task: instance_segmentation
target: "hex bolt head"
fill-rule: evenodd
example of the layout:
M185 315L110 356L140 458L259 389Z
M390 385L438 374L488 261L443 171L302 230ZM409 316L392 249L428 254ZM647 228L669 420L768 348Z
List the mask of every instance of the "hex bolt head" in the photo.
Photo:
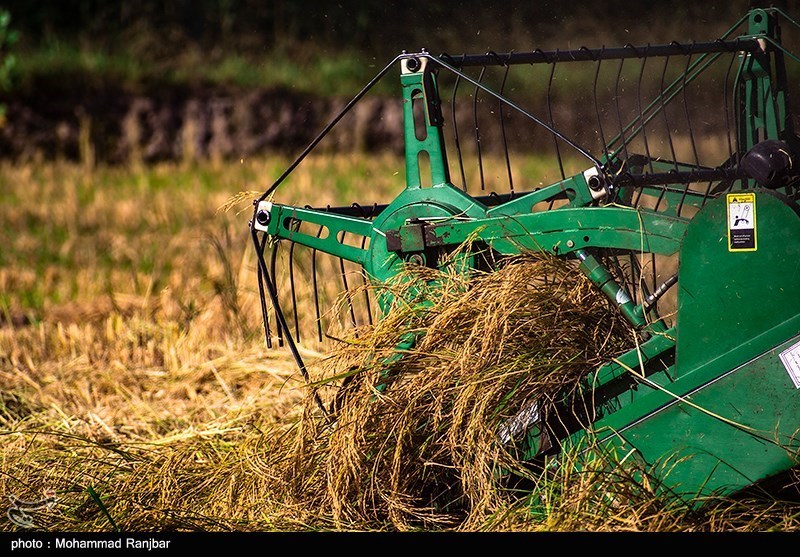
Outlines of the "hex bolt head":
M265 226L269 224L270 220L270 213L263 210L259 210L256 215L256 220L260 225Z

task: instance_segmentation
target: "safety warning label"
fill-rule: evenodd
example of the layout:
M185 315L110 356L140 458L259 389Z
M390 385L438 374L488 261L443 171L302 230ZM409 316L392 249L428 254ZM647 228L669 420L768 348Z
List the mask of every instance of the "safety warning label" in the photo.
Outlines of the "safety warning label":
M800 388L800 342L799 342L779 353L779 357L790 377L795 387L796 388Z
M757 247L756 204L756 193L739 192L727 194L728 238L728 251L755 251Z

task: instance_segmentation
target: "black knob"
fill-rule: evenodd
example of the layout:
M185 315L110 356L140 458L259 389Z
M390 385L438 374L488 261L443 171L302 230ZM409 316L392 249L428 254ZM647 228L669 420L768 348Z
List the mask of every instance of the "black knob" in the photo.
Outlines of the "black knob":
M263 210L259 210L256 215L256 220L260 225L265 226L270 222L270 213Z
M765 187L774 189L783 185L792 176L793 164L791 150L788 144L782 141L774 140L765 140L752 147L742 158L741 166L745 173Z

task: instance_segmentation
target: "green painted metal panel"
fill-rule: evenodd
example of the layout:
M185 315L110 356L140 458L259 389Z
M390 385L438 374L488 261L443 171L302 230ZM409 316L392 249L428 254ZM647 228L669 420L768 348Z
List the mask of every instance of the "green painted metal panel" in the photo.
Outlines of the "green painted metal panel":
M724 196L714 200L695 216L687 230L680 256L677 326L677 369L679 374L686 373L737 347L750 346L749 358L784 340L783 338L765 339L759 344L753 344L753 337L797 315L800 310L800 255L800 217L795 204L767 190L755 193L753 209L757 249L744 251L731 251L728 239L729 226L735 223L738 215L728 215L728 198Z
M671 491L687 499L713 495L727 495L785 470L798 463L800 420L800 394L779 358L779 353L797 343L800 336L796 336L764 354L729 371L723 372L679 397L668 396L666 402L617 430L608 440L622 450L632 448L650 464Z
M541 251L562 255L590 247L604 247L670 255L678 251L688 220L664 215L641 209L608 206L588 209L570 208L511 216L478 219L469 221L455 221L430 225L429 241L441 245L457 244L476 234L500 253L509 254L519 253L524 250Z

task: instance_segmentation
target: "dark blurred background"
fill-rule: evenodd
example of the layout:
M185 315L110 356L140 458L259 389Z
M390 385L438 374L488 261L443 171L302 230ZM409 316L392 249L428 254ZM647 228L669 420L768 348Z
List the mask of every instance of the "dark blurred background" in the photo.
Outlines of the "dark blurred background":
M64 0L58 1L6 0L0 7L8 15L5 42L0 28L0 55L7 63L0 71L0 157L26 160L34 157L84 159L88 148L96 159L122 163L133 158L146 162L179 158L236 157L304 146L345 100L352 97L378 70L404 50L454 54L558 49L714 40L738 22L751 6L776 6L790 13L796 1L755 2L751 0L671 0L660 2L581 1L468 0L436 2L293 0ZM377 123L390 121L380 107L363 117ZM394 96L394 79L376 92ZM378 140L397 141L379 129L372 134Z
M384 59L404 49L471 51L521 49L554 45L554 39L568 39L575 45L610 40L674 39L689 40L699 33L717 34L743 15L748 6L773 6L789 9L790 1L756 2L749 0L667 0L659 2L621 2L617 0L570 1L472 0L428 2L377 2L313 0L170 0L166 1L96 0L29 1L13 0L5 2L26 48L52 41L83 41L111 51L129 48L141 35L152 35L158 43L148 56L166 56L191 46L201 48L212 55L229 49L259 54L284 45L312 45L335 55L337 49L353 49Z

